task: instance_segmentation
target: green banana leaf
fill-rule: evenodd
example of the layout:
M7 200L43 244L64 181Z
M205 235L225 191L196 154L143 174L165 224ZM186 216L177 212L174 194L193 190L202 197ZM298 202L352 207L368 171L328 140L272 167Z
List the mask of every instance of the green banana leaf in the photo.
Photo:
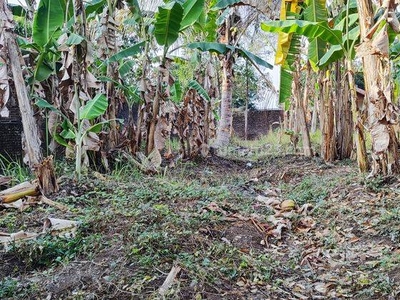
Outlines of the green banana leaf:
M342 45L342 32L338 30L331 29L326 21L318 22L313 22L301 20L286 20L284 21L268 21L261 24L262 31L277 33L281 32L288 33L295 33L301 35L303 35L311 40L315 38L320 38L320 39L333 45Z
M218 12L216 11L209 11L206 16L206 21L204 27L204 32L206 35L206 41L208 42L212 42L216 40L217 40L217 36L218 26L216 22L217 22L218 16Z
M239 55L253 63L262 66L272 69L273 66L258 56L242 48L229 45L221 43L213 42L196 42L187 44L187 47L193 49L197 49L202 51L215 52L219 54L226 54L229 50L236 51Z
M82 43L85 39L83 36L73 33L71 33L68 38L66 42L66 45L70 46L73 45L78 45Z
M306 21L316 22L327 21L328 15L326 8L326 0L309 0L305 2L307 6L304 12L303 16ZM308 57L311 66L314 71L318 71L319 67L318 68L318 63L322 57L325 53L326 47L326 42L321 39L318 37L310 40L308 48Z
M158 12L156 16L155 28L154 33L157 43L165 48L167 48L173 44L177 40L181 27L181 23L183 16L184 11L182 5L177 2L171 2L163 6L158 7Z
M39 58L34 74L34 79L40 82L41 82L49 78L51 74L55 73L53 68L44 58L46 56L43 52Z
M44 99L39 97L36 97L36 100L35 105L39 107L39 108L43 108L51 110L51 111L59 113L59 110L56 108L51 104Z
M132 70L135 63L133 60L126 60L128 61L124 62L120 65L118 70L121 78L123 78Z
M199 95L204 99L208 101L211 101L211 99L208 94L207 92L200 84L197 80L191 80L188 85L188 88L196 90Z
M120 60L128 57L133 56L141 52L145 44L144 40L143 42L140 42L132 46L122 50L117 53L113 55L108 59L108 63L116 62Z
M108 105L108 101L105 95L101 94L97 94L93 99L88 101L82 108L81 106L80 116L80 120L87 119L87 120L91 120L96 118L104 114L107 109Z
M61 29L64 22L65 8L65 4L63 0L40 0L38 8L35 13L33 23L33 42L42 47L46 45L52 40L57 40L61 33Z
M25 18L27 14L26 8L22 7L24 6L9 3L8 5L11 10L14 17L21 17Z
M204 10L204 6L205 0L188 0L184 2L183 7L184 11L183 12L183 17L180 26L180 31L182 31L195 23L199 18L203 12Z
M345 15L341 20L337 20L338 23L334 26L334 29L344 32L346 31L346 27L348 28L352 28L352 27L358 20L358 13L352 13L354 14L350 14L348 20L345 19L347 19Z
M292 94L292 88L293 76L292 74L293 70L293 66L296 59L300 52L301 43L300 42L300 36L296 34L293 34L290 45L287 57L284 64L281 68L280 80L279 95L279 102L283 104L286 111L289 107L290 103L290 98Z
M346 51L352 60L355 56L355 52L354 45L358 42L360 33L358 25L349 32L348 36L344 35L343 45L332 45L320 60L318 63L319 67L322 68L344 57Z
M239 55L245 58L258 65L271 69L273 69L273 66L266 61L251 52L241 48L235 47L236 49L239 53Z
M205 52L205 51L218 53L219 54L224 54L230 50L234 51L234 47L226 44L214 42L195 42L187 44L187 47L191 49L197 49L202 51Z
M170 90L171 96L172 101L176 103L178 103L181 101L183 94L183 92L182 87L179 81L175 81L173 85L172 85Z
M95 14L100 14L107 3L107 1L105 0L92 0L85 5L85 13L89 18L89 19L93 18ZM91 15L92 14L94 15Z
M126 3L128 7L133 14L137 16L141 16L142 15L139 4L137 0L127 0Z
M74 128L71 123L66 120L65 119L61 125L62 130L59 136L65 140L69 139L74 139L76 138L76 134L74 130ZM57 143L58 142L62 145L64 145L59 142L56 138ZM63 141L65 142L67 141Z

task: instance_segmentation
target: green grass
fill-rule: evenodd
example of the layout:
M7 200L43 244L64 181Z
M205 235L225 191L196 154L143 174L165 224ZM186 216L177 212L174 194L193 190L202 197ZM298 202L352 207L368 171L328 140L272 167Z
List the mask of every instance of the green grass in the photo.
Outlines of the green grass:
M248 154L244 155L246 159L253 160L263 160L272 157L281 156L289 154L296 154L290 140L290 136L286 134L280 129L276 129L261 137L255 140L242 140L236 137L232 138L231 146L224 150L223 153L228 157L241 156L239 151L236 149L241 147L249 149ZM320 130L317 130L314 134L310 134L311 143L313 148L318 151L321 143L322 135ZM301 135L297 147L297 153L301 154L302 140Z
M87 254L92 252L101 248L102 240L101 235L95 234L85 235L81 230L77 235L72 238L60 237L48 235L24 242L13 245L11 245L11 248L7 251L8 255L13 255L18 259L23 261L27 269L36 269L44 267L48 267L56 265L60 263L67 263L75 258L79 255Z
M32 179L32 175L28 167L25 165L20 161L5 157L6 156L0 155L0 174L4 176L8 176L12 178L12 180L11 185L23 182Z
M298 205L302 205L306 203L319 204L327 198L332 188L337 184L337 180L332 180L332 178L322 178L316 175L310 175L308 176L304 176L301 181L297 184L293 186L293 184L282 184L281 187L285 196L289 199L294 200Z
M50 235L13 247L6 255L17 263L12 275L7 274L0 283L0 298L15 297L26 298L25 290L40 299L45 287L16 282L13 277L23 278L28 270L30 278L55 278L61 274L76 275L76 263L82 264L82 273L88 265L95 269L96 282L85 281L85 287L74 285L74 296L69 289L54 297L71 298L100 297L114 293L118 297L128 296L139 299L159 299L158 289L175 263L183 268L164 298L169 299L203 299L215 294L228 299L257 297L262 299L283 297L292 291L288 283L299 281L300 285L307 281L312 284L319 280L321 258L327 253L349 268L349 272L341 268L335 269L336 276L346 277L342 287L363 299L389 295L395 288L387 274L396 268L395 253L386 253L372 264L352 265L353 261L344 261L340 256L352 245L341 240L347 227L365 226L359 215L365 212L355 203L342 206L341 200L356 184L359 191L370 193L388 193L384 179L366 184L357 173L347 173L348 167L336 166L342 173L337 174L331 169L323 169L313 160L292 156L288 159L275 156L257 164L257 168L268 173L257 182L249 181L252 170L242 162L232 161L225 165L199 161L178 164L175 169L167 169L161 174L149 176L139 172L137 168L121 157L112 173L101 176L90 171L78 185L67 175L60 188L66 191L52 199L69 206L70 212L63 213L51 207L37 206L21 213L7 210L2 212L0 226L3 231L12 232L34 229L41 230L41 220L51 214L83 223L75 237L69 239ZM305 233L296 231L306 216L296 210L286 216L268 205L262 205L254 199L266 189L276 190L280 189L278 200L294 199L299 206L309 202L314 208L307 216L315 220L315 226ZM379 210L373 205L374 221L372 225L380 237L398 243L399 211L390 200L384 197L374 204L380 205ZM284 228L281 240L267 233L275 226L268 219L271 214L290 223L290 228ZM272 134L257 141L237 142L257 148L273 141L279 136ZM288 184L273 177L274 170L288 167ZM68 162L56 163L57 171L69 168ZM305 261L305 255L314 248L310 258L311 268ZM334 189L336 200L332 202L330 197ZM253 220L258 221L261 227L257 229ZM338 185L346 187L343 191L337 189ZM297 164L311 169L300 169ZM334 288L340 289L341 280ZM216 209L210 209L211 203ZM237 294L222 294L232 292Z

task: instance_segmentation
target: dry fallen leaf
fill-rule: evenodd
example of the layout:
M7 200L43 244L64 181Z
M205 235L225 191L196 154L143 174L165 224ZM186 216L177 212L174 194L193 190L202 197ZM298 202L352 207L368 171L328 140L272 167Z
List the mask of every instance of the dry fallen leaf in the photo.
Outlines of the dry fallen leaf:
M7 251L10 244L25 240L35 239L38 235L37 233L31 233L23 231L19 231L19 232L8 234L9 233L0 232L0 243L3 244L5 250Z
M256 200L268 206L270 206L274 208L279 208L281 203L281 202L278 198L274 197L268 197L260 195L259 194L256 198Z
M78 221L74 221L62 219L51 218L47 218L44 220L43 231L43 232L47 232L49 231L54 235L69 237L73 237L75 234L79 223Z
M295 203L293 200L285 200L281 203L280 207L282 211L290 211L294 209L296 204Z

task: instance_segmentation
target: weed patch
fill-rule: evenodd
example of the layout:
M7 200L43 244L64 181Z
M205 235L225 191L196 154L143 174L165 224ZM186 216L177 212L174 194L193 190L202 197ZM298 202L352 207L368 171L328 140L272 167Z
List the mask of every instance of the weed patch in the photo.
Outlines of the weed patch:
M337 182L331 178L322 178L316 175L312 175L308 176L305 176L299 183L294 185L290 184L285 184L281 185L282 190L286 198L296 201L297 205L302 205L306 203L321 204L321 202L327 198L332 188L336 186Z

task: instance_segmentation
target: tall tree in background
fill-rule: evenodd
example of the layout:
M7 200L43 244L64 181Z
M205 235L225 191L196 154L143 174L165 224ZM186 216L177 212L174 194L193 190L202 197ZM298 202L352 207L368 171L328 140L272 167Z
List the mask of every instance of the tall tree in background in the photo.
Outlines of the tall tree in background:
M218 125L216 138L213 147L218 148L223 147L228 145L230 140L232 127L232 101L233 79L234 52L232 50L228 50L225 54L221 55L222 75L221 98L220 119ZM240 17L233 12L225 21L219 30L220 36L219 38L222 43L229 45L235 44L235 35L234 29L239 21L235 19Z

